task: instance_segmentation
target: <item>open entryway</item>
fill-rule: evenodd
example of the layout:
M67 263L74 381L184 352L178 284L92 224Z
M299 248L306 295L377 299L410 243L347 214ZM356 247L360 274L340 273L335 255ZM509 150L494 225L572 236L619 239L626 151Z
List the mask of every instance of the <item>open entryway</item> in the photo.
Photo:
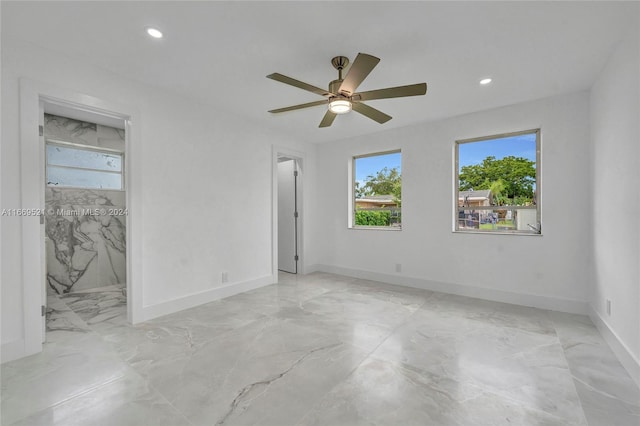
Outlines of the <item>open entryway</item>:
M25 217L22 223L22 274L24 282L22 304L24 339L17 343L11 356L16 358L40 352L46 338L47 318L57 315L54 309L63 310L83 310L81 317L87 326L100 321L135 323L142 321L141 263L132 261L141 257L140 228L135 226L140 220L140 188L139 170L130 166L141 157L139 140L138 111L130 106L34 81L24 79L20 81L21 199L24 206L38 207L39 214ZM54 326L76 330L78 323L61 318ZM98 299L98 292L107 287L111 292L112 300ZM50 295L67 305L46 306Z
M298 182L299 174L298 159L283 155L278 157L277 170L277 176L278 222L278 270L294 274L298 274L298 263L299 259L298 246L298 221L299 217L298 200Z
M44 163L44 240L45 278L42 298L45 303L45 315L43 319L43 342L47 340L46 332L71 329L88 329L88 324L119 323L127 320L127 237L126 220L128 213L126 198L125 150L126 128L124 119L104 116L55 103L41 101L41 133Z

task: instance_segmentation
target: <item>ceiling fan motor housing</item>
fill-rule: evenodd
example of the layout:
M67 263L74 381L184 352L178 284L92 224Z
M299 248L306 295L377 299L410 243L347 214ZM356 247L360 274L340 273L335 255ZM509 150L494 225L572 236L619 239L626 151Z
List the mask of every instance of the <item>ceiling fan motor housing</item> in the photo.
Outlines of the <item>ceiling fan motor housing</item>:
M343 81L343 79L336 79L338 80L334 80L329 83L329 92L334 94L337 95L336 98L343 98L347 99L348 97L339 92L340 87Z

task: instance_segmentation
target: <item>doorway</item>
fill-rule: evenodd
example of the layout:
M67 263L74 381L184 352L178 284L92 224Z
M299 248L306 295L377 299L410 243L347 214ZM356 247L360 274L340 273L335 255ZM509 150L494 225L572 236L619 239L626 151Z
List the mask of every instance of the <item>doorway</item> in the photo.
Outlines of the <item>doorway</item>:
M45 280L43 294L46 315L43 319L43 341L46 341L46 332L66 327L70 324L92 324L125 319L127 310L126 301L126 218L127 214L125 178L125 120L105 117L42 102L42 133L45 165L44 208Z
M278 213L278 270L293 274L298 274L298 268L299 254L298 250L299 246L298 236L299 232L299 210L298 206L299 196L298 192L299 188L298 182L299 174L299 168L297 159L283 155L278 157L277 163Z
M126 322L136 324L144 319L142 300L142 264L133 260L141 258L141 230L136 224L141 223L141 206L139 201L141 190L140 169L129 167L142 157L140 140L139 111L132 106L54 86L49 83L20 79L20 161L21 201L23 206L38 206L44 213L46 180L44 150L44 112L54 112L48 109L55 105L64 109L107 119L114 119L125 123L125 170L128 177L125 181L126 193L126 244L127 248L126 265ZM46 288L45 231L45 214L24 218L22 225L21 265L23 286L22 303L23 325L23 338L15 343L7 359L15 359L42 351L43 329L46 297L42 294Z

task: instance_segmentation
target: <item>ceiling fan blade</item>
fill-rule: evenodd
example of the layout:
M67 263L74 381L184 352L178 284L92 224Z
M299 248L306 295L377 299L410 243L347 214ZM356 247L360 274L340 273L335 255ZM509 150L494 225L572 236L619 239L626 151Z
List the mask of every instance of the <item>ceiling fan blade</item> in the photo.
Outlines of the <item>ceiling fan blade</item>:
M274 73L267 76L266 77L279 82L293 86L301 89L309 91L325 97L334 96L333 94L328 91L292 78L286 76L278 73Z
M348 93L346 95L352 95L358 87L374 68L381 59L367 54L359 53L353 63L350 67L346 76L340 87L339 91Z
M357 102L352 102L352 109L357 112L381 124L382 124L390 120L392 117L378 110L363 103Z
M331 126L337 115L329 110L328 109L319 125L320 128L327 127Z
M284 112L301 109L311 107L322 105L327 105L325 104L329 101L325 100L319 100L321 101L316 101L303 104L296 105L288 107L281 108L268 111L268 112L273 113L279 113Z
M354 94L354 100L365 101L379 99L414 96L422 95L426 94L428 84L424 83L410 85L387 88L358 93Z

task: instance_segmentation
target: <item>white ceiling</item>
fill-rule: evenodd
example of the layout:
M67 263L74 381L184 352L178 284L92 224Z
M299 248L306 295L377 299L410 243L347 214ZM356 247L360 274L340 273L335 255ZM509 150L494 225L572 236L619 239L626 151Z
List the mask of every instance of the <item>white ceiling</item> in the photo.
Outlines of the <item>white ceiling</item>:
M223 107L260 124L285 132L300 140L314 142L329 141L554 95L589 89L616 44L630 26L638 23L638 2L212 2L2 2L2 37L18 38L78 58L127 77ZM360 51L383 59L358 89L362 91L427 81L427 96L371 101L371 105L394 117L383 126L354 112L337 118L332 127L323 129L317 127L324 113L323 106L275 115L266 110L323 99L316 95L264 78L267 74L278 72L323 88L338 75L329 62L333 56L344 55L353 60ZM154 26L164 31L166 38L155 41L144 34L145 26ZM489 75L495 82L481 87L478 80Z

